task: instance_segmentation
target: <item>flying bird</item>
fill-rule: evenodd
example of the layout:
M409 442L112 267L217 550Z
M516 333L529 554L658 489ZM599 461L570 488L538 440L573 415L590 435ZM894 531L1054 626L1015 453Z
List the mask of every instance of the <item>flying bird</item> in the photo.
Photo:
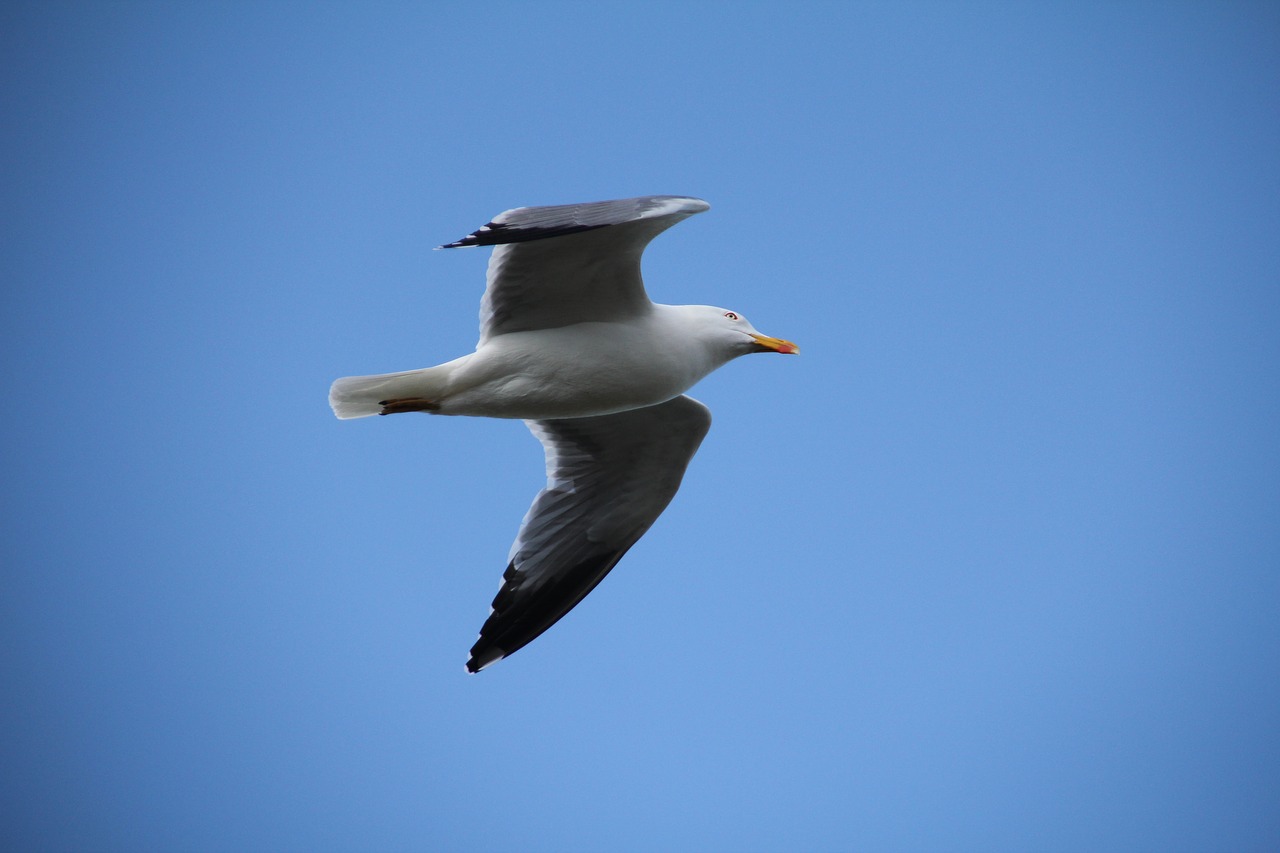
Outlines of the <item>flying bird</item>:
M650 301L641 278L641 255L649 242L667 228L710 207L704 200L674 196L650 196L619 200L507 210L470 235L438 248L493 246L480 313L480 337L475 352L434 367L387 374L341 378L333 382L328 401L339 419L412 412L522 419L544 446L548 482L528 510L510 552L501 587L465 666L475 673L530 643L581 601L649 528L674 497L689 463L710 427L709 409L683 393L705 376L738 356L756 352L798 353L795 343L761 334L737 311L702 305L664 305Z

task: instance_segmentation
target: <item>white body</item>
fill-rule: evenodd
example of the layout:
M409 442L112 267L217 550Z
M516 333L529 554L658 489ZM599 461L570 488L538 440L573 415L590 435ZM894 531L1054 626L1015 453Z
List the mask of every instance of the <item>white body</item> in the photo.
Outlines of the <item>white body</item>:
M695 331L710 318L723 318L724 310L707 306L674 306L653 304L650 312L626 322L587 322L551 329L507 333L482 340L474 353L434 367L388 374L341 378L333 384L329 400L339 418L357 418L380 413L382 400L419 397L434 402L438 414L542 420L609 414L654 405L681 395L708 374L749 348L728 346L708 346L706 336ZM738 319L737 341L749 342L750 324Z

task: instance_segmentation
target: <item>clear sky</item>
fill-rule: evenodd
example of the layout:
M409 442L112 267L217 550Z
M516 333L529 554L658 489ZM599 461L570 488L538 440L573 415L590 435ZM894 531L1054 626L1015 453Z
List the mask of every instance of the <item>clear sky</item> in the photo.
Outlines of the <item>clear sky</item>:
M3 849L139 851L795 851L1270 851L1280 847L1280 13L1273 3L6 3L0 8L3 412L0 770ZM723 305L803 347L802 357L748 356L695 388L716 421L670 510L587 600L534 644L476 677L463 670L523 512L544 480L540 448L521 423L408 416L337 422L325 401L333 377L428 366L471 351L488 250L430 251L508 208L660 193L697 195L714 206L656 240L645 261L655 300Z

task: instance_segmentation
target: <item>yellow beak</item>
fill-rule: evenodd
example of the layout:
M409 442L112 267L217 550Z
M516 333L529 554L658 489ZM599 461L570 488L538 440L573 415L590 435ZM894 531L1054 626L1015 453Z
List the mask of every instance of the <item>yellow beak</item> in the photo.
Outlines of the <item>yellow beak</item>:
M799 350L798 346L791 342L781 339L754 333L751 335L755 340L760 351L771 351L786 354L798 354Z

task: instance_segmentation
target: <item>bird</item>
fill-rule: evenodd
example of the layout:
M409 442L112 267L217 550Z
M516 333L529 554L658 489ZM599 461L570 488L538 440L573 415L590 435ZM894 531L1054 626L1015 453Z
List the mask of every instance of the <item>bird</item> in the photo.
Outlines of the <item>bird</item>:
M749 353L799 353L795 343L759 333L738 311L703 305L665 305L650 301L641 276L641 255L654 236L711 206L700 198L656 195L598 202L517 208L505 211L474 232L439 249L492 246L480 311L480 337L474 352L436 366L393 373L339 378L330 387L329 403L338 419L416 412L523 420L544 449L548 480L525 515L509 554L500 589L465 665L473 674L522 649L563 617L597 586L669 505L711 424L710 409L684 393L702 378L733 359Z

